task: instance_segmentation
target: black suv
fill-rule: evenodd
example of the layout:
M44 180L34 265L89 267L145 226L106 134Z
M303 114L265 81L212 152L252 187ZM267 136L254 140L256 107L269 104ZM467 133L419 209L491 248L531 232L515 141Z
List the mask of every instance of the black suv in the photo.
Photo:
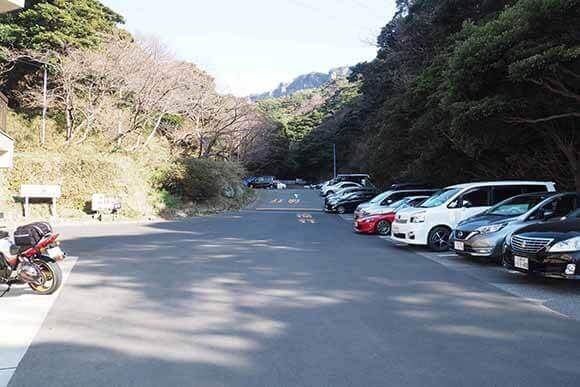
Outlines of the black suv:
M254 180L249 183L249 187L258 189L260 188L265 189L269 189L274 188L274 183L275 177L271 176L259 176L261 177L256 177Z

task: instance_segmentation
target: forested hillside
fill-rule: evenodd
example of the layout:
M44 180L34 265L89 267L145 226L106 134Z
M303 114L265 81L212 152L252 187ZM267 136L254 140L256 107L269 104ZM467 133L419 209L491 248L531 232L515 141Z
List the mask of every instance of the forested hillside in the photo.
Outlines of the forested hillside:
M165 46L153 38L132 36L122 28L123 17L95 0L30 0L22 11L0 16L0 59L1 89L9 97L11 110L6 131L16 140L15 168L3 173L3 211L16 219L22 211L15 196L21 184L62 184L61 213L67 216L81 216L86 213L93 192L120 196L124 202L123 213L129 217L151 216L207 206L226 207L243 201L246 194L241 184L242 161L249 165L265 165L260 159L273 160L271 144L279 137L280 127L244 99L217 93L213 78L194 64L177 60ZM46 214L46 207L35 206L39 215ZM46 98L43 90L45 70L47 78ZM46 110L46 120L41 119Z
M398 181L417 181L441 185L477 179L516 178L553 179L564 189L580 188L580 29L580 2L573 0L397 0L398 11L393 20L386 24L377 40L378 52L375 60L357 65L352 72L350 89L360 89L360 94L354 93L337 105L333 99L311 112L300 112L284 122L298 123L298 142L293 129L286 133L295 149L290 151L287 167L296 174L313 177L325 177L331 175L331 143L337 143L340 169L344 171L370 171L379 183Z

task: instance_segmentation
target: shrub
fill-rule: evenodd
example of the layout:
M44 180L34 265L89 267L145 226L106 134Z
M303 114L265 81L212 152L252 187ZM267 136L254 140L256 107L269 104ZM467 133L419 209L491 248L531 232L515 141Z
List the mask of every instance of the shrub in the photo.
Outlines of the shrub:
M176 196L188 201L199 202L211 200L225 196L225 192L233 190L240 193L241 180L244 175L244 170L240 165L235 163L191 158L187 158L179 161L172 167L158 173L156 178L158 187L167 191Z

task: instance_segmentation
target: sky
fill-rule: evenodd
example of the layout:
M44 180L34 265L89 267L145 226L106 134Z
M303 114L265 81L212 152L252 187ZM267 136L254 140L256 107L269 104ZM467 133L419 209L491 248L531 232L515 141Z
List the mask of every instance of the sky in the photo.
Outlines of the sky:
M394 15L395 0L161 0L100 0L126 18L125 28L135 34L154 36L168 45L178 58L195 63L215 77L218 88L221 92L244 96L273 89L281 82L289 81L299 75L315 71L325 72L335 67L350 65L375 58L376 49L373 45L380 30Z

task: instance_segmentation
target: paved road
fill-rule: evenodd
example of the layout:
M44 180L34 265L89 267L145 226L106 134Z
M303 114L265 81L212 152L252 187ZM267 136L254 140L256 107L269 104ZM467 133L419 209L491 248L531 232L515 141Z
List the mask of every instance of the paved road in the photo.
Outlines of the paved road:
M97 228L63 229L71 237L66 246L79 258L67 282L11 380L10 386L281 386L519 386L577 386L580 382L580 322L502 289L471 271L459 269L442 257L389 244L380 238L359 236L351 233L351 224L340 217L319 212L320 200L313 191L263 191L261 199L245 211L184 221L142 225L101 226ZM503 272L501 281L523 281ZM568 292L579 295L573 286L565 285Z

